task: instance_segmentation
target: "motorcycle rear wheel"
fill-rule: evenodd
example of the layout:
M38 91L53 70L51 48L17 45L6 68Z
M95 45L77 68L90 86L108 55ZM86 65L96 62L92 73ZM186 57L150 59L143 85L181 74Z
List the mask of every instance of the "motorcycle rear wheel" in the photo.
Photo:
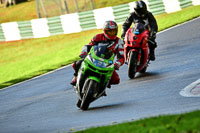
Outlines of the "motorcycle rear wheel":
M98 83L96 81L92 80L86 80L85 85L84 83L84 88L83 89L85 90L83 95L82 100L80 107L82 110L87 110L92 100L93 92L93 91L96 87Z
M138 57L137 53L133 51L133 52L130 53L130 55L128 65L128 75L130 79L136 78L135 77L135 76L137 68L137 57Z

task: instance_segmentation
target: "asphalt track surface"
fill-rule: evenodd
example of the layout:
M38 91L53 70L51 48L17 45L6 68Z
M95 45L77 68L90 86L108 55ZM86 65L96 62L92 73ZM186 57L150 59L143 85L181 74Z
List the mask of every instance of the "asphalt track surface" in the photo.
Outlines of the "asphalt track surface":
M82 111L76 107L77 96L73 88L69 83L71 80L73 73L71 66L56 71L4 89L0 91L0 133L56 133L69 132L73 129L78 130L94 126L108 125L121 122L135 120L147 117L168 114L173 114L182 113L194 110L200 109L200 97L185 97L180 95L179 92L188 85L200 78L200 18L199 18L189 22L159 33L157 36L158 47L156 50L156 61L152 62L148 68L146 74L137 74L135 80L130 80L127 75L127 65L122 66L119 72L121 83L107 90L107 96L99 99L91 104L88 111Z

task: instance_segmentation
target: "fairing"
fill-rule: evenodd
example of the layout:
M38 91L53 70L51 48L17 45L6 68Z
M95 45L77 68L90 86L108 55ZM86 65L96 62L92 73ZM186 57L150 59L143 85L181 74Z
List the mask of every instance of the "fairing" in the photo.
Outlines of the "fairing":
M129 55L131 51L136 51L138 54L138 63L139 65L137 69L137 72L141 70L147 63L149 56L148 58L149 54L149 50L148 41L147 42L149 35L149 31L146 29L142 30L140 29L138 30L133 28L129 28L127 32L126 33L125 38L124 42L125 41L124 49L125 55L125 59L128 63L129 57Z

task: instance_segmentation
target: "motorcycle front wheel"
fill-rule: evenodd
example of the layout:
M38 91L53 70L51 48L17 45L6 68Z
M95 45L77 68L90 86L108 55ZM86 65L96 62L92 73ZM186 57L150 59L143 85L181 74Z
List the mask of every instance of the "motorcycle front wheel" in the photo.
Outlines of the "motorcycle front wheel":
M92 100L93 95L93 91L97 86L98 83L96 81L87 79L83 87L84 91L83 98L82 96L82 101L80 107L82 110L87 110Z
M137 68L137 56L138 58L137 52L133 51L130 53L130 55L128 63L128 75L130 79L136 78L135 77L135 76Z
M79 109L81 105L81 103L82 101L79 99L78 98L77 104L76 104Z

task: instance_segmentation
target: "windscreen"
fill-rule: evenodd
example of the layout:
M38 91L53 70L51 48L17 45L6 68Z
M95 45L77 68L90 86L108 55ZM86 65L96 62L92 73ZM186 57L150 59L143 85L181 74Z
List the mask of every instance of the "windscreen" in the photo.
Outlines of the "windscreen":
M133 26L132 31L133 33L137 35L143 33L145 30L145 26L141 23L137 23Z
M111 50L109 50L107 46L109 45L107 44L98 43L100 44L93 46L94 47L94 51L96 55L97 56L104 59L110 59L108 58L112 57L113 53Z

